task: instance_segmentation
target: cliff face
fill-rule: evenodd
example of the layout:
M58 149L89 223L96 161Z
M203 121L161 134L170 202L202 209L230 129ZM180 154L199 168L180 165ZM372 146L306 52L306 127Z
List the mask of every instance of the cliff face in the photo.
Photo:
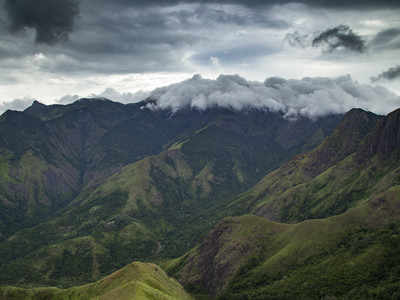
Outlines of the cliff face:
M359 152L359 159L361 160L372 157L377 154L381 159L389 159L393 156L398 159L399 158L400 140L400 109L387 115L387 117L381 120L376 128L368 137L365 142L363 148Z

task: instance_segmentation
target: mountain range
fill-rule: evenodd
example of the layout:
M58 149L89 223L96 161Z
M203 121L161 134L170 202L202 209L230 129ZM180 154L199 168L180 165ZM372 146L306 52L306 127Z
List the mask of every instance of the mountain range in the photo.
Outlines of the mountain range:
M396 299L400 294L399 276L400 222L400 109L382 117L359 109L353 109L344 115L332 114L312 119L304 117L289 119L282 113L266 109L213 107L202 110L186 106L176 111L166 108L156 108L157 100L153 99L126 105L103 99L81 99L69 105L46 105L35 102L23 112L8 111L0 117L0 285L0 299L26 299L28 294L34 299L56 299L55 292L62 299L109 299L114 292L142 295L143 299L190 299L181 286L150 262L157 263L195 297L217 297L221 299ZM158 288L150 292L142 283ZM114 288L103 286L110 280ZM39 286L58 286L59 290ZM113 275L122 273L126 279ZM148 262L130 264L134 261Z

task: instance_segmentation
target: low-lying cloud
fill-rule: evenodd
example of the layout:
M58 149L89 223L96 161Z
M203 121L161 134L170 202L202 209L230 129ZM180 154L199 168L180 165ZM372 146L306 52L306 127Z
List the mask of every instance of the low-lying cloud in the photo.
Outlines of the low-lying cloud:
M106 88L102 93L98 94L93 94L88 97L93 98L105 98L114 101L124 103L124 104L129 103L135 103L145 99L149 96L149 92L141 91L139 91L135 93L125 92L126 93L121 93L116 90L112 88Z
M150 94L150 98L156 100L156 104L148 104L148 108L155 109L169 109L173 112L189 107L193 109L204 110L214 107L223 107L236 110L251 109L265 109L276 112L282 112L286 118L295 119L301 116L312 118L316 118L327 115L344 113L353 108L360 108L380 114L385 114L400 107L400 97L383 87L360 84L352 79L349 75L333 79L327 78L305 78L301 80L290 80L274 77L266 79L264 83L248 81L238 75L221 75L215 80L203 79L199 74L188 80L155 90Z
M332 114L343 114L353 108L361 108L379 114L386 114L400 107L400 97L382 86L376 86L365 84L361 84L353 80L350 75L334 78L317 77L313 78L304 78L300 80L275 77L268 78L263 82L249 81L237 75L221 75L215 80L202 78L199 74L182 82L159 88L150 92L122 93L110 88L99 94L91 94L88 98L104 98L123 103L133 103L148 99L156 100L147 104L145 107L153 110L164 109L175 113L181 109L189 108L202 111L216 107L226 108L238 111L253 109L267 110L282 113L286 119L295 119L305 117L313 119ZM0 113L8 109L23 110L32 104L33 99L27 98L6 102L0 105ZM60 104L69 104L81 97L77 95L67 95L53 102Z

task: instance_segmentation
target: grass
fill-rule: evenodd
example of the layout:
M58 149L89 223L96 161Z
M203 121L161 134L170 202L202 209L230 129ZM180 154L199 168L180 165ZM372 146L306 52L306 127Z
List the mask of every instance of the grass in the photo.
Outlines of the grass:
M0 299L3 300L42 300L46 299L59 300L95 300L99 299L104 300L112 300L116 299L123 300L191 300L192 298L183 289L176 280L170 278L157 266L153 264L137 263L132 263L124 268L94 283L68 289L48 288L22 289L21 288L7 287L0 288Z
M382 297L387 294L390 288L395 294L400 292L400 270L398 266L400 262L400 228L400 186L395 186L385 192L370 198L369 201L349 210L343 214L324 219L309 220L295 224L280 224L255 216L247 216L224 219L208 236L199 247L180 258L164 265L167 271L175 276L189 289L195 286L204 293L218 295L220 299L326 299L323 297L337 297L335 299L387 299Z

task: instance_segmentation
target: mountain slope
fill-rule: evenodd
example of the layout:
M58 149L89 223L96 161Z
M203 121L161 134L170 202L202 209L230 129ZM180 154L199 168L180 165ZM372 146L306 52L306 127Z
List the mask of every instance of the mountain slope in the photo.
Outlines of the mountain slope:
M219 299L318 299L332 297L336 299L395 299L400 293L400 275L398 266L400 243L399 235L400 231L400 186L396 186L361 205L341 215L323 219L305 221L297 224L285 224L272 222L258 216L245 216L225 219L217 225L200 245L181 258L169 262L164 267L173 275L191 292L219 295Z
M258 215L267 217L272 220L287 222L294 222L312 218L321 218L341 213L372 195L386 190L391 186L398 184L398 170L400 166L395 154L397 150L393 148L393 155L380 155L377 151L366 154L372 146L371 140L375 136L382 136L379 128L395 115L399 114L398 110L384 118L359 110L353 110L346 115L343 121L329 138L324 141L321 145L311 152L297 157L277 170L269 174L250 190L237 198L231 208L241 210L246 209Z
M396 299L400 294L399 250L400 246L400 164L399 155L400 109L383 118L358 110L349 112L332 135L313 151L297 157L277 170L269 174L254 187L231 203L228 208L249 207L257 214L268 217L246 216L226 219L217 225L200 245L181 257L166 264L165 268L191 291L216 295L223 299L322 299L332 297L336 299ZM290 222L303 221L295 224L274 223L267 218ZM324 153L333 153L324 159ZM321 215L328 218L317 219Z
M100 299L105 300L109 299L130 300L136 299L151 300L188 300L192 299L175 280L170 278L157 266L153 264L133 263L95 283L86 285L63 290L64 289L50 288L24 289L8 287L0 288L0 299L8 300L13 299L28 299L32 300L47 299L55 300L60 299L81 300Z
M44 166L39 168L38 163L25 172L43 194L30 191L27 178L20 181L23 193L8 195L15 176L9 172L18 164L26 168L20 159L8 160L4 155L4 175L0 181L4 191L2 205L5 218L1 227L3 240L0 244L0 281L7 284L24 283L69 286L95 280L135 260L152 260L163 257L176 257L193 247L214 224L229 212L224 210L232 198L251 187L267 172L277 167L293 155L313 147L332 131L342 116L329 116L315 120L303 118L293 121L286 120L282 114L261 110L247 110L239 111L217 107L203 111L187 108L175 112L143 108L143 103L125 105L99 99L95 100L81 100L69 106L46 106L36 103L25 112L16 114L38 124L42 131L49 132L40 139L28 136L34 142L40 141L41 148L51 148L45 156L40 149L29 144L21 151L23 158L28 152L34 161L39 160ZM56 167L63 175L68 174L74 182L71 197L57 197L67 184L47 172ZM24 207L12 206L13 203L25 203L20 194L28 195L35 214L31 214ZM46 203L41 206L36 204L44 199L43 193L62 203L57 206ZM18 217L7 219L9 212L12 208ZM81 266L82 272L73 266ZM31 220L22 224L20 220Z

